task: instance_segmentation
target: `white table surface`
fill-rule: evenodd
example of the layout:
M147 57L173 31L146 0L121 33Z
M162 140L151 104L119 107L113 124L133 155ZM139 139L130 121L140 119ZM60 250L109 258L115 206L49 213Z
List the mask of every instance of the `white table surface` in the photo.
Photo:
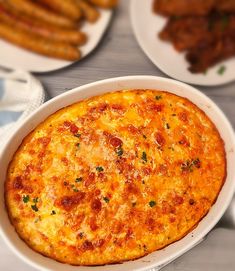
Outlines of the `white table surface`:
M49 97L54 97L72 88L91 82L102 79L113 77L129 75L153 75L167 77L159 69L152 64L139 47L132 32L129 15L129 0L121 0L120 6L116 11L109 29L105 35L103 40L93 53L81 61L61 70L44 74L36 74L37 78L40 79L48 93ZM186 254L161 270L168 271L178 270L181 271L235 271L235 222L230 215L235 209L230 208L215 230L211 232L204 242L199 245ZM196 87L214 100L225 113L235 128L235 82L224 86L211 88L201 87ZM32 271L36 270L25 264L12 253L0 238L0 271Z

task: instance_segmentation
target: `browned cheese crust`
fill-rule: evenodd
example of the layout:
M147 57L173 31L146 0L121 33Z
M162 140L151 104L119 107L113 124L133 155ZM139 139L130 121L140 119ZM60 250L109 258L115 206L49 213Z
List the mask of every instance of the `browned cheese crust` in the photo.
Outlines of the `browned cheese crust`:
M77 103L60 110L49 117L24 139L9 165L7 178L5 184L5 199L10 219L18 234L33 250L58 261L76 265L98 265L121 262L138 258L164 247L180 239L193 229L211 208L217 197L226 177L226 162L224 144L215 126L201 110L187 99L166 92L150 90L125 90L94 97Z

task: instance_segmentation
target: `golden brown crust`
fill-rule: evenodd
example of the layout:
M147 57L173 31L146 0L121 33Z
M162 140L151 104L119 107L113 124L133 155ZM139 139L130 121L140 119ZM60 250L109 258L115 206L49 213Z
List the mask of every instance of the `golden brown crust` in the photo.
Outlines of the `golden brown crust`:
M206 15L214 8L215 4L215 0L206 0L208 1L200 0L155 0L153 3L153 9L155 13L161 14L165 16L186 16L190 15L197 16Z
M0 19L0 38L10 42L18 46L36 53L51 57L54 57L66 60L80 60L81 56L80 50L76 47L68 43L49 40L23 31L17 27L14 28L14 31L12 31L12 27L5 23Z
M39 5L33 1L25 0L9 0L5 1L1 0L0 2L7 4L14 10L24 14L37 20L60 27L71 28L76 28L76 23L68 18L50 11Z
M201 110L187 99L165 92L149 90L136 90L109 93L83 101L60 110L47 119L25 138L9 166L5 189L6 204L11 221L19 235L32 249L58 261L78 265L100 265L136 259L168 245L180 239L193 229L207 213L215 202L226 176L226 161L224 144L215 126Z
M58 0L38 0L42 5L46 5L47 6L56 12L57 12L75 21L80 19L82 15L81 9L78 7L74 1L75 0L62 0L64 1Z
M24 31L28 34L32 34L34 36L38 36L50 40L59 42L63 42L76 45L82 45L86 42L87 38L86 34L78 30L72 29L60 28L53 26L49 26L43 22L39 22L36 20L31 18L24 15L23 16L19 14L6 5L5 5L0 2L0 20L5 23L9 26L15 29L16 28L19 30Z

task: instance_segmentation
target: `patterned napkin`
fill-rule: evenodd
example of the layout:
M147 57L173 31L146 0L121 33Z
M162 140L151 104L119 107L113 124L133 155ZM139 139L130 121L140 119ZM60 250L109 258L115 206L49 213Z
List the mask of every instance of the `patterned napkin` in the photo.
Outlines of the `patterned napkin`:
M44 102L45 97L45 93L41 84L38 80L27 72L19 71L7 72L0 69L0 152L3 147L14 130L21 122L21 121Z

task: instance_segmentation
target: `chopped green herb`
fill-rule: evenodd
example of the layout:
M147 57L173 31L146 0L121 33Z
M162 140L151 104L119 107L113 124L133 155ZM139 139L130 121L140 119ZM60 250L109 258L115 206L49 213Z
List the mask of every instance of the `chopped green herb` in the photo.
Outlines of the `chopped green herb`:
M30 198L29 195L23 195L23 202L25 203L29 202Z
M104 201L107 203L109 203L110 199L107 197L103 197Z
M226 67L224 65L220 67L217 72L219 75L223 75L225 73L226 69Z
M170 129L170 127L169 123L166 123L166 128L169 129Z
M97 169L96 170L99 172L100 172L104 171L103 167L99 166L95 168Z
M78 189L74 186L76 185L72 184L70 185L74 192L78 192Z
M122 156L123 154L123 150L120 146L117 150L117 152L116 152L118 156Z
M82 181L82 177L78 177L80 178L76 178L75 182L81 182Z
M33 199L33 202L36 203L38 202L38 197L37 197Z
M158 95L154 98L157 100L163 99L162 98L162 96L160 95Z
M79 147L80 147L80 143L77 143L76 146Z
M74 136L78 138L82 137L81 136L81 134L75 134Z
M147 156L146 152L143 152L142 155L141 159L145 162L147 162Z
M187 161L181 164L181 170L184 171L188 171L192 172L193 171L192 164L188 159Z
M142 136L144 137L142 138L147 139L147 136L145 135Z
M152 201L149 202L149 206L152 207L154 207L156 204L156 202L152 200Z
M33 211L38 212L38 208L36 204L32 205L31 206L32 210L35 210Z
M56 211L54 210L52 210L51 215L55 215L56 213Z
M193 168L199 168L201 167L201 163L199 159L199 158L196 159L188 160L185 162L181 164L181 167L182 171L186 172L185 171L193 172Z

